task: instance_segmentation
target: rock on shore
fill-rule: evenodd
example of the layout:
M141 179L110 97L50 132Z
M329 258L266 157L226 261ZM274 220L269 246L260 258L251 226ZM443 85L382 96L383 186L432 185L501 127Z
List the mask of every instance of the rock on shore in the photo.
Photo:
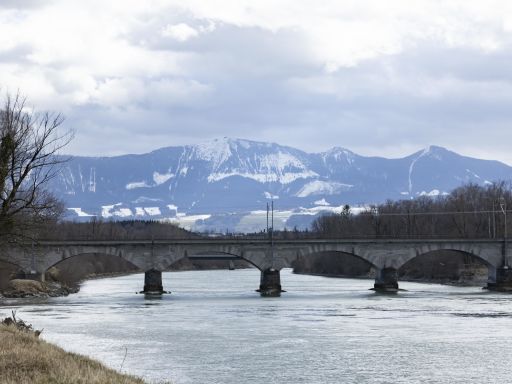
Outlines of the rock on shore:
M66 296L69 294L78 292L78 287L68 287L67 285L57 282L53 282L45 283L33 280L17 279L9 281L6 289L3 290L2 295L7 298L15 298L38 297L44 298L49 297Z

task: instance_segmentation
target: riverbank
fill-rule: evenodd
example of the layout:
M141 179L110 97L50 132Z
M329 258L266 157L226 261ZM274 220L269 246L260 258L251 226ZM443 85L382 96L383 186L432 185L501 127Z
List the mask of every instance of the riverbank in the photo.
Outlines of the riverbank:
M436 278L418 278L400 277L398 282L410 282L424 284L436 284L447 285L457 287L468 287L477 286L484 287L488 281L480 277L473 279L464 280L458 279ZM354 276L339 274L322 273L304 272L293 271L294 274L304 275L325 277L330 278L343 278L354 279L371 280L372 285L375 278L374 274L369 274L364 276L358 275L359 276Z
M67 259L50 268L45 274L45 282L41 283L37 281L23 279L23 273L14 265L0 262L0 298L41 298L63 296L78 292L83 281L99 278L113 277L142 272L136 266L117 256L98 254L86 254L81 256ZM196 261L185 258L175 263L169 267L168 271L180 271L214 269L227 269L231 267L238 269L251 267L247 262L238 260L231 264L229 261L221 260Z
M472 256L452 251L444 251L420 256L403 265L398 272L398 281L405 281L421 283L440 284L458 286L485 286L488 278L487 266ZM359 278L374 279L376 274L375 268L363 260L352 255L327 252L313 257L299 259L294 264L293 272L299 274L344 278Z
M40 282L35 280L23 279L14 279L9 281L5 289L0 291L0 297L9 298L41 298L65 296L69 295L71 293L75 293L79 291L79 286L71 286L58 282Z
M77 354L67 352L60 348L41 339L33 332L19 330L13 325L0 325L0 361L1 383L6 384L21 384L26 383L43 384L96 383L100 384L109 383L144 384L144 380L128 375L122 374L106 367L97 361Z

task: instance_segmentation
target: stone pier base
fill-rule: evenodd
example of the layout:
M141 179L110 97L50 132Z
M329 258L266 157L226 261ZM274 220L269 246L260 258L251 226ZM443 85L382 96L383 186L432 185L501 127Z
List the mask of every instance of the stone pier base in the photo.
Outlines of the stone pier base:
M154 294L160 294L164 293L162 282L162 272L155 269L151 269L145 272L144 288L141 293Z
M281 287L280 276L280 271L271 268L261 271L260 286L257 291L260 292L261 296L272 297L277 297L281 295L281 292L284 292Z
M16 273L15 277L16 279L33 280L39 281L41 282L45 282L45 273L41 273L33 271L29 272L19 271L21 272Z
M373 290L380 292L397 292L399 288L398 283L398 273L397 269L393 268L384 268L376 271L377 273Z
M512 292L512 268L508 267L499 267L501 268L496 268L495 273L489 273L489 280L486 288L489 290L503 292Z

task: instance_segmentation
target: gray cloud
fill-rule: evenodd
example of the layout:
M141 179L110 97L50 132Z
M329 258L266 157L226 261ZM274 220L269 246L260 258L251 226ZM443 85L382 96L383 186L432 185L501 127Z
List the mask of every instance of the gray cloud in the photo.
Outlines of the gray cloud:
M0 3L0 8L9 9L25 9L36 8L53 3L53 0L2 0Z
M374 31L369 20L367 30L355 29L354 35L337 34L347 29L330 28L333 21L325 15L325 25L315 26L312 20L324 20L317 15L300 14L297 19L282 23L279 18L253 19L236 14L208 16L194 8L167 4L152 12L135 12L124 18L111 11L111 19L92 18L67 26L63 35L42 29L40 40L29 27L50 17L28 10L28 21L21 26L14 20L8 33L19 30L20 42L0 51L0 86L4 89L21 88L38 107L62 110L67 116L66 124L78 133L68 151L76 154L103 155L148 151L163 146L191 143L224 136L273 141L311 151L321 151L336 145L369 155L400 156L431 144L443 145L466 154L499 159L512 164L508 142L512 141L512 108L511 36L501 25L498 13L481 24L468 23L454 12L448 20L459 20L465 25L451 28L429 24L428 17L413 15L409 26L420 16L417 28L380 31L395 24L378 20ZM383 39L381 52L365 34ZM51 12L59 12L58 1ZM358 14L352 14L350 21L357 20ZM26 2L34 5L49 2ZM334 11L341 6L330 4ZM358 58L350 61L351 52ZM421 25L428 31L422 34Z

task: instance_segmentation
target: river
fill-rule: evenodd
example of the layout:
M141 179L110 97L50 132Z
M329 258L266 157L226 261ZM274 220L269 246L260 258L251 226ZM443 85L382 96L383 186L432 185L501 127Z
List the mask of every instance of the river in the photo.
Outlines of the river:
M261 298L254 290L259 285L259 271L254 269L163 273L164 288L174 292L159 299L149 299L134 293L142 288L142 274L86 281L78 294L20 305L16 300L0 307L0 315L7 316L12 308L17 308L19 317L44 330L42 337L68 350L96 358L113 368L142 377L151 382L169 380L176 384L195 383L281 383L337 383L510 383L512 371L512 295L485 292L478 287L459 287L401 282L400 287L407 290L394 295L378 294L368 290L373 284L372 280L342 279L292 274L290 270L281 271L282 287L288 291L279 298Z

